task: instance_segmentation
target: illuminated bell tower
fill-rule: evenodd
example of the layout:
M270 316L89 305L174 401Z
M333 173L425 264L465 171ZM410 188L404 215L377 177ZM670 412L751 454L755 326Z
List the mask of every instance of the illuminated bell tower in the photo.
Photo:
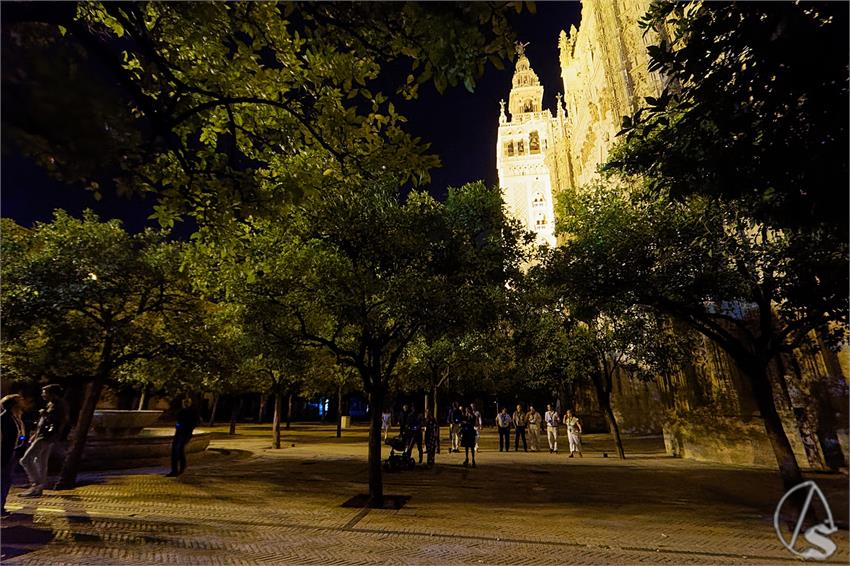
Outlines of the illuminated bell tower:
M552 158L546 157L555 147L557 127L563 118L560 108L558 118L554 118L549 110L542 110L543 89L525 54L525 44L517 43L517 59L509 100L510 120L505 113L505 102L501 101L497 147L497 165L499 182L504 200L510 213L525 224L527 228L535 233L537 244L556 245L554 226Z

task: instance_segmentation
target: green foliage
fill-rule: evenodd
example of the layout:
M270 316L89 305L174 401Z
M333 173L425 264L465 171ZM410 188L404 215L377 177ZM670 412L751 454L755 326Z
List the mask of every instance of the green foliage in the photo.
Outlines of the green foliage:
M307 193L329 191L352 179L373 181L377 172L405 181L428 182L428 170L440 163L423 142L404 131L405 118L397 113L393 97L414 98L420 86L432 83L439 90L461 84L471 91L487 65L511 57L513 34L507 23L507 4L332 3L250 2L224 3L134 3L80 2L45 11L22 5L10 7L3 19L15 32L10 61L22 61L23 68L4 73L4 89L15 112L4 112L4 125L17 144L60 178L92 184L113 178L121 191L154 192L160 201L153 215L165 228L189 214L205 229L215 230L237 219L278 214L282 205L299 202ZM60 92L64 100L80 100L71 113L55 98Z
M242 236L229 243L237 252L216 257L204 253L203 246L194 250L190 263L203 265L214 281L210 285L244 307L244 320L254 328L249 333L268 341L279 339L294 349L310 346L328 349L340 364L359 370L366 388L385 387L404 350L418 336L458 336L472 328L484 328L498 320L506 280L517 275L526 236L521 236L515 224L504 216L499 191L476 183L452 191L444 205L424 193L413 192L403 201L393 187L379 184L325 193L321 198L311 198L280 221L255 220ZM257 351L269 352L268 344Z
M683 202L671 200L637 184L627 188L602 185L577 195L565 195L559 204L562 221L559 230L569 235L566 244L553 259L560 286L579 303L593 309L620 309L639 304L676 317L719 343L740 361L757 355L762 365L777 354L794 350L806 341L813 330L831 328L833 341L839 339L846 327L847 243L823 229L804 236L795 231L774 231L752 219L742 207L706 197L690 197Z
M447 390L453 393L462 393L485 390L495 390L498 383L513 375L514 361L509 342L505 338L502 324L485 330L472 331L459 335L447 333L429 341L421 336L412 342L400 362L398 370L391 382L392 389L408 392L424 391L433 394L440 390Z
M179 271L180 245L165 242L162 235L149 230L135 235L126 234L118 221L101 222L90 210L80 220L58 210L52 222L35 225L30 231L3 219L2 304L4 315L3 368L7 374L24 378L113 378L121 375L114 372L130 364L176 354L187 341L183 332L197 323L199 302L187 292L189 286Z
M662 72L669 84L659 98L646 98L646 106L633 116L624 118L623 131L626 141L616 148L606 169L643 176L658 193L680 198L698 194L741 200L748 211L760 221L782 229L827 229L843 239L847 236L848 74L846 52L848 13L845 5L837 3L735 3L655 1L640 25L659 32L660 44L649 48L651 59L650 70Z
M584 289L588 282L571 281L564 285L567 274L563 273L565 249L555 249L544 255L541 264L532 268L522 286L518 287L520 309L516 311L514 339L524 381L557 391L568 383L587 384L598 382L610 395L613 376L618 372L625 372L639 379L651 380L677 371L687 351L687 332L674 332L671 323L642 306L587 301L575 289Z

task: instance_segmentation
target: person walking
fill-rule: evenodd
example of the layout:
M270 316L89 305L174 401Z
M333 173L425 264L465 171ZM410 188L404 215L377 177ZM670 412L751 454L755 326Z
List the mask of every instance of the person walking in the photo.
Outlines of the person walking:
M461 430L460 429L461 444L465 450L465 460L463 464L465 467L469 465L470 450L472 454L472 468L476 467L475 456L475 442L476 438L475 431L475 418L470 408L465 411L464 418L460 424Z
M558 453L558 443L557 445L558 436L559 416L558 412L554 410L551 404L547 404L547 410L544 417L547 427L547 434L550 451L550 453Z
M475 446L475 451L478 452L479 450L480 430L481 431L483 423L481 413L477 409L475 403L470 403L470 409L474 418L476 435Z
M16 394L11 394L0 399L0 436L2 436L2 462L0 462L0 516L5 517L11 514L4 507L11 487L15 464L15 453L25 443L26 435L24 424L21 417L24 406L23 396Z
M522 409L522 405L517 405L516 410L512 417L513 424L515 428L515 451L518 451L518 446L520 437L522 438L523 446L525 452L528 452L528 448L526 438L526 434L527 418L526 414Z
M580 419L572 413L572 412L569 408L563 420L567 430L570 453L570 458L573 458L575 453L578 452L579 457L583 457L581 449L581 437L582 429Z
M463 419L463 412L457 401L454 401L448 417L448 421L450 432L450 440L451 446L448 452L459 452L460 444L460 426Z
M440 450L440 434L438 421L428 409L425 409L424 429L425 441L425 447L427 454L427 467L433 467L435 464L435 456Z
M37 497L41 495L47 483L49 458L55 445L60 439L67 420L67 405L61 396L62 390L58 384L51 384L42 388L42 397L47 403L46 407L41 409L36 431L31 437L30 445L19 462L26 473L30 482L30 488L18 495L21 497Z
M530 406L527 416L527 428L529 436L529 441L532 451L539 451L539 438L540 426L542 419L541 415L535 410L533 406Z
M177 413L175 433L172 444L171 463L171 471L165 476L170 477L176 477L184 473L186 466L186 461L185 448L191 439L194 430L198 425L200 420L199 415L192 403L191 398L187 397L183 399L181 408Z
M497 417L497 426L499 434L499 451L509 452L510 436L510 431L512 422L511 417L507 412L507 409L503 407Z

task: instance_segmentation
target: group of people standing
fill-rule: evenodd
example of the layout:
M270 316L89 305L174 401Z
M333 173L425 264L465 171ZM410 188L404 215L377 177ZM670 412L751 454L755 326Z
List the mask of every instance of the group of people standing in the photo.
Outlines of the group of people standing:
M558 453L558 428L563 424L566 428L571 457L582 457L581 440L582 428L580 419L569 409L562 418L550 403L542 416L532 405L526 411L518 404L515 413L511 414L503 407L495 419L499 436L499 451L510 451L511 430L515 431L513 448L518 452L521 439L524 451L538 451L541 427L545 427L550 453ZM418 451L419 463L423 463L423 455L427 453L427 466L433 466L436 454L440 452L440 424L428 408L423 415L415 413L409 405L405 404L399 419L400 433L411 456L415 447ZM449 453L465 451L464 466L476 467L475 456L479 449L480 435L483 423L481 414L474 403L463 407L457 402L453 402L446 419L449 432ZM391 412L383 412L383 428L385 442L391 426Z
M577 453L582 458L581 443L582 429L580 419L568 409L562 419L550 403L544 415L540 415L533 406L529 406L528 411L524 411L521 404L516 406L516 411L511 415L504 406L497 416L496 421L499 434L499 450L508 452L510 447L510 435L512 428L515 432L514 441L515 452L519 450L519 442L521 438L524 451L528 451L530 442L532 451L539 451L539 434L541 430L541 425L545 424L550 453L558 453L558 436L559 426L563 423L567 430L570 453L571 458Z

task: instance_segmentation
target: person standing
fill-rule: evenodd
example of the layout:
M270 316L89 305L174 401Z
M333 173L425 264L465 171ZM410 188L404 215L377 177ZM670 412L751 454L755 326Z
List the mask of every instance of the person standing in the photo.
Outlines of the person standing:
M464 418L461 423L460 428L461 445L464 447L466 457L463 464L466 468L469 464L470 449L472 453L472 468L476 467L475 456L475 442L476 438L475 431L475 418L470 408L464 412Z
M516 410L512 417L512 419L515 429L515 451L518 451L518 445L520 437L522 438L523 446L525 452L528 452L528 448L526 438L526 433L527 419L526 414L522 409L522 405L517 405Z
M450 429L450 436L451 446L449 452L459 452L460 444L460 426L463 419L463 412L457 401L454 401L449 413L448 422Z
M550 453L558 453L558 443L557 445L558 436L559 416L558 412L554 410L551 404L547 404L547 410L544 417L547 427L547 434L550 451Z
M479 447L480 433L482 428L483 422L482 417L480 411L478 411L475 403L470 403L470 410L474 418L476 437L474 450L477 452L479 451Z
M382 430L383 442L386 442L388 435L388 433L390 426L392 414L390 411L383 411L382 414Z
M533 406L530 406L527 416L527 424L529 437L529 441L532 451L539 451L539 436L541 420L542 420L541 415L535 410Z
M60 439L67 420L67 405L61 396L62 390L58 384L51 384L42 388L42 397L47 403L46 407L41 409L36 431L31 437L30 444L20 461L21 466L25 470L30 482L30 488L18 495L22 497L37 497L41 495L47 483L49 458L55 445Z
M581 437L582 429L579 417L573 415L572 411L568 409L563 420L567 430L570 453L570 458L574 457L575 452L578 452L579 456L583 457L581 449Z
M409 439L408 434L408 428L409 422L411 418L411 412L410 407L406 404L402 404L402 411L399 420L399 435L407 441Z
M425 409L424 431L425 439L425 447L427 454L427 466L431 467L435 465L435 456L440 450L440 441L439 436L440 434L438 421L428 409Z
M510 431L512 422L511 417L507 412L507 409L503 407L497 417L497 424L499 435L499 451L509 452L510 436Z
M191 439L194 430L198 425L200 420L199 415L192 403L191 398L187 397L182 400L182 407L177 414L175 434L172 444L171 465L171 471L165 476L170 477L175 477L184 473L186 466L186 461L185 448Z
M5 517L11 514L4 508L11 486L15 463L15 453L24 443L26 439L25 428L21 416L23 412L24 403L23 396L16 394L11 394L0 399L0 436L2 436L2 461L0 465L0 516Z
M421 464L423 460L423 446L422 423L422 416L411 411L407 423L407 434L409 435L409 439L407 440L411 457L412 455L414 444L418 449L418 463Z

